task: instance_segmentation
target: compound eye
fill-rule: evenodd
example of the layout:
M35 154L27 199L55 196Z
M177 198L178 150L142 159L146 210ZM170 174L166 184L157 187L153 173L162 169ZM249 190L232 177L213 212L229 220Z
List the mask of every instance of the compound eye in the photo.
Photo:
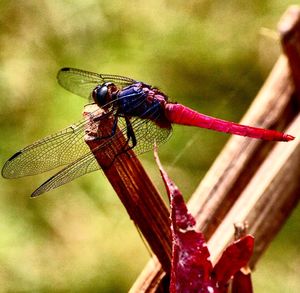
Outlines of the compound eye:
M97 96L100 103L101 104L105 104L106 102L106 98L108 91L108 87L106 85L102 85L104 86L101 86L98 92Z
M107 102L107 98L108 88L106 84L101 85L103 86L97 86L93 91L92 96L96 104L101 107L102 106L104 106Z

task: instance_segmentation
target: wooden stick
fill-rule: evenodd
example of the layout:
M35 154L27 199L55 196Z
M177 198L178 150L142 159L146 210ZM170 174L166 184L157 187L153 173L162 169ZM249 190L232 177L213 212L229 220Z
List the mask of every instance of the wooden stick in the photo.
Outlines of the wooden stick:
M86 106L84 115L90 118L90 125L87 126L85 140L90 148L106 176L112 185L127 211L129 215L143 235L165 270L169 271L170 267L171 251L171 246L169 223L169 215L168 210L163 200L152 183L139 161L131 150L125 153L121 150L126 144L125 138L118 128L117 134L112 138L98 140L97 137L100 131L102 137L109 137L112 131L114 119L111 116L105 117L105 113L101 113L95 114L95 110L99 107L92 105ZM101 118L103 119L93 119L93 117Z
M131 293L138 292L145 292L149 293L161 291L162 292L169 292L163 289L164 288L163 281L166 276L166 274L158 260L154 255L148 262L147 264L131 288L129 292ZM166 284L167 289L169 286L169 284ZM161 287L161 290L157 289Z
M281 41L283 50L288 58L295 86L298 94L298 99L300 96L300 61L299 57L300 47L299 37L300 27L300 11L299 6L290 6L281 19L279 23L278 29L281 37Z
M212 260L216 261L222 251L222 247L226 247L233 237L233 231L232 223L247 220L249 223L249 232L255 236L256 244L254 254L251 261L252 267L256 263L261 255L268 246L279 231L299 201L300 175L300 147L299 137L293 143L285 145L279 144L271 151L267 158L259 168L247 186L221 223L209 242L209 246L212 252ZM300 8L292 5L283 16L279 24L279 31L281 32L283 49L286 53L288 58L288 65L286 70L291 80L290 84L295 86L295 90L300 83L300 71L298 66L300 66ZM294 119L289 127L286 131L296 135L300 133L300 115L298 114ZM293 112L300 112L295 100L289 115L293 116ZM290 95L291 102L294 95L294 90Z
M232 136L202 181L190 200L188 205L191 212L197 219L198 228L205 233L207 239L211 236L239 196L275 144L259 140ZM240 123L249 124L261 127L272 128L280 125L280 129L284 129L284 124L287 124L291 117L287 117L294 88L291 82L290 74L288 64L286 57L281 56L264 85Z
M251 262L252 267L266 248L276 235L299 201L300 175L300 141L298 138L295 142L287 144L277 144L275 148L271 151L268 157L260 167L245 189L236 201L208 242L212 262L215 263L224 249L234 238L234 223L247 221L249 225L249 233L255 237L255 250ZM287 130L291 133L300 133L300 113Z

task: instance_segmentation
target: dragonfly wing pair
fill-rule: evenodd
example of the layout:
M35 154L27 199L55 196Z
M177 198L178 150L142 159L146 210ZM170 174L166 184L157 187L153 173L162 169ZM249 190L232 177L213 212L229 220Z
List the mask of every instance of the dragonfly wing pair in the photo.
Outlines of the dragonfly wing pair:
M121 89L132 84L136 82L135 80L130 78L117 75L101 74L94 73L78 69L70 68L63 68L58 72L57 77L58 83L64 88L69 91L79 96L90 99L92 91L97 87L95 86L101 85L106 82L110 82L114 83L117 87Z
M89 149L80 157L74 161L50 178L31 194L34 197L58 187L86 174L100 169L100 167L94 156L94 153L101 152L105 150L109 143L105 143L98 148L93 150L93 153ZM170 136L172 129L160 129L156 124L149 120L143 120L135 117L131 123L136 134L137 144L134 149L136 155L146 152L152 149L155 141L158 144L164 143ZM125 126L116 133L112 139L120 135L126 135L127 131L127 127ZM121 117L119 124L125 124L125 122ZM85 141L81 143L85 145Z
M84 137L86 126L90 121L91 117L89 117L55 134L49 136L34 143L18 152L9 159L5 164L2 170L2 176L6 178L15 178L43 173L61 166L65 166L64 168L49 179L36 190L31 196L36 196L62 185L90 172L96 171L100 168L93 154L84 141ZM135 82L135 80L125 77L113 75L108 75L92 73L78 69L64 68L59 71L57 78L60 84L66 89L82 97L89 98L93 90L96 86L105 82L112 82L121 89ZM153 148L153 142L159 144L165 142L170 136L172 129L170 128L162 129L149 119L142 119L135 117L130 119L133 130L137 140L137 144L134 149L136 154L140 154L148 151ZM118 135L127 135L127 128L124 118L119 117L118 122L119 129L111 139ZM92 152L101 152L106 147L108 143L106 143ZM91 116L96 115L96 113L91 113Z

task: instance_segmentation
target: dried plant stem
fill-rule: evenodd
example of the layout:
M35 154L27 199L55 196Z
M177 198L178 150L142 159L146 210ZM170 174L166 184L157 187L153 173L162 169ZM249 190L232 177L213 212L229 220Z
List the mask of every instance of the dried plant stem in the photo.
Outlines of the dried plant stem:
M87 134L85 138L86 142L92 151L104 173L112 185L127 211L130 217L142 233L152 250L158 258L165 271L169 271L170 267L171 251L171 245L169 225L169 216L167 208L163 200L152 183L139 161L134 155L132 151L122 152L122 146L126 145L125 139L123 135L119 135L110 141L105 147L101 147L101 151L96 151L99 147L104 145L108 142L103 139L96 139L97 133L100 130L103 137L108 137L111 133L113 125L113 117L108 117L97 122L92 120L86 132ZM93 105L89 105L85 107L85 116L89 117L98 107Z
M268 157L260 167L245 189L228 212L222 222L209 240L208 245L210 249L212 262L216 262L223 250L233 238L234 234L234 228L233 223L247 221L249 225L249 233L255 236L255 250L251 261L252 267L275 236L299 201L300 173L300 142L298 139L295 143L287 144L277 144L275 148L271 151ZM300 133L300 115L298 115L287 130L290 133Z

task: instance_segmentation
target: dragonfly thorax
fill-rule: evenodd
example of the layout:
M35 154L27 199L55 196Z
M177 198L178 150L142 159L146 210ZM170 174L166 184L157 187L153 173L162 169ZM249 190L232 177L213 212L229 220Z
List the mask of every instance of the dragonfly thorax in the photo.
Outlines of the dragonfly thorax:
M112 101L112 98L118 90L116 86L111 82L106 82L105 84L99 85L94 89L92 93L92 97L94 101L99 107L103 107L108 104Z

